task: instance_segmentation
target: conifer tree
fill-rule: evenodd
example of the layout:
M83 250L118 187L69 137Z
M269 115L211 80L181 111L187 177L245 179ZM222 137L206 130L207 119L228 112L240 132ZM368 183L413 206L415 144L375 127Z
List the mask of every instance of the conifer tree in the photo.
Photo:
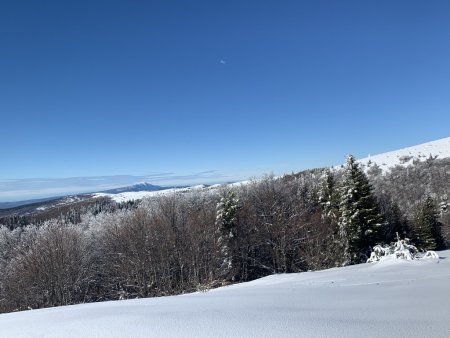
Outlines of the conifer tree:
M322 208L322 214L323 218L328 220L333 221L338 219L339 211L339 196L337 184L333 174L330 169L327 169L322 177L319 192L319 203Z
M326 169L321 179L318 194L318 200L322 210L322 219L329 228L325 240L330 251L331 255L329 256L330 262L333 266L338 266L342 264L342 257L334 253L342 251L342 243L340 239L338 222L339 218L339 193L338 186L333 173L330 169Z
M367 260L373 246L377 244L381 241L386 223L380 214L376 200L372 193L372 188L366 176L352 155L348 155L344 172L344 177L341 190L339 227L340 235L343 247L344 265L363 262Z
M383 213L387 223L386 230L385 239L387 243L390 243L396 241L399 234L401 238L410 238L411 232L410 226L408 221L406 217L402 213L398 205L395 201L391 199L387 203L386 207L384 208Z
M439 213L434 200L430 195L427 195L424 200L419 206L416 216L414 229L418 246L422 249L427 250L431 250L442 249L444 245L441 229L442 224L438 221Z
M218 241L220 262L219 275L227 280L234 281L238 279L237 264L238 266L237 257L237 228L236 217L239 205L239 201L233 192L229 192L222 196L217 206L216 219L216 224L219 235Z

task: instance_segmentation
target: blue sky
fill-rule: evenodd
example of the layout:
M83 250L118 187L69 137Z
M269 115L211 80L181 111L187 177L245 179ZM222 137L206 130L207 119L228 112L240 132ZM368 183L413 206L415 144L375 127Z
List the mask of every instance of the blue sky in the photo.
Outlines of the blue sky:
M131 176L130 182L155 175L154 184L183 184L242 179L271 172L280 173L341 163L348 152L361 157L449 136L450 114L450 1L444 1L59 1L0 1L0 190L4 191L0 200L13 200L32 196L18 189L34 178L65 182L67 178ZM33 197L44 195L47 185L34 189Z

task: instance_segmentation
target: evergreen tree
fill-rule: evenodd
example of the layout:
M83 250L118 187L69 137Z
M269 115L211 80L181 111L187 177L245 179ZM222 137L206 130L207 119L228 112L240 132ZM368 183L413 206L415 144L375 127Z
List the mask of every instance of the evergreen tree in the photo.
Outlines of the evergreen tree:
M319 203L322 208L322 215L325 220L334 221L338 219L339 215L339 195L337 186L336 181L332 172L328 169L327 169L322 177L319 190Z
M434 200L430 195L427 195L424 200L419 206L415 221L415 232L417 244L421 249L430 250L443 249L444 243L441 231L442 224L438 221L439 213Z
M349 155L344 170L344 177L341 190L339 229L341 239L343 247L344 264L352 264L366 261L371 251L372 247L381 241L385 226L385 222L380 214L376 200L372 193L372 188L366 176L351 154Z
M324 238L327 247L331 253L334 253L342 251L342 244L340 239L338 222L339 218L339 190L334 175L330 169L326 169L321 179L318 194L318 200L322 210L322 220L328 225L329 229L326 233L326 238ZM332 266L338 266L342 264L342 257L334 254L329 256L329 263Z
M400 210L399 206L395 201L391 199L387 203L383 211L384 216L387 224L386 229L385 239L388 244L397 240L397 233L402 238L410 238L411 234L411 231L409 223Z
M227 280L232 281L239 279L238 273L237 240L237 226L236 217L239 205L239 201L233 192L229 192L222 196L217 206L216 223L219 234L218 244L220 261L219 276L220 276Z

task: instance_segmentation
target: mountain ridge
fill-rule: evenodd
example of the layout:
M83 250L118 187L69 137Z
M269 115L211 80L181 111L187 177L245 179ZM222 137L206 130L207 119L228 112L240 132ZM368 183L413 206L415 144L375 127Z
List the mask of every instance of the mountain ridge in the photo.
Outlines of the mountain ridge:
M376 166L384 173L397 166L407 167L417 162L424 162L429 159L439 159L450 158L450 137L444 138L416 145L365 157L357 160L364 168L366 172ZM167 191L167 193L180 190L180 192L192 189L197 189L201 186L183 187L178 187L170 186L166 187L152 184L147 182L142 182L135 184L106 190L102 191L62 196L56 196L47 198L27 200L15 202L0 202L0 210L14 209L20 207L31 205L45 204L66 198L75 197L91 196L98 197L109 197L117 202L140 199ZM242 184L243 182L230 183L230 186ZM342 165L338 165L333 168L339 169ZM208 186L212 188L219 185Z
M435 159L439 159L450 158L450 137L444 138L424 143L374 155L370 155L357 161L368 169L376 164L384 173L397 165L405 167L412 164L416 161L423 162L430 158Z

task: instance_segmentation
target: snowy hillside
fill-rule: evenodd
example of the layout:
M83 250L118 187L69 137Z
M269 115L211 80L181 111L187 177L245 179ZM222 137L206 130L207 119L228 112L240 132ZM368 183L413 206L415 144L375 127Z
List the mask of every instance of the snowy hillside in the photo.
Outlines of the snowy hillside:
M198 191L203 191L216 188L220 185L207 186L203 185L198 185L196 186L181 188L173 188L161 190L151 191L131 191L119 193L97 193L93 194L93 197L109 197L114 201L118 203L129 201L138 200L149 197L160 196Z
M121 187L107 190L101 192L105 193L116 194L118 193L129 192L152 191L162 190L167 189L161 186L151 184L147 182L141 182L143 183L139 183L129 186Z
M358 160L367 170L376 163L383 171L387 171L392 168L398 165L405 167L412 164L417 161L423 162L431 157L438 159L450 158L450 137L418 145L376 155L366 157ZM159 196L176 193L183 193L191 191L207 190L216 188L222 185L217 184L212 186L201 185L183 188L173 188L161 190L149 191L130 191L117 193L115 192L94 193L94 197L109 197L116 202L124 202L134 200L138 200L147 197ZM238 186L249 183L249 181L244 181L228 184L229 187Z
M0 336L11 338L50 337L266 337L448 337L450 330L450 313L447 308L450 301L450 251L441 251L441 260L412 261L394 260L298 274L274 275L251 282L216 289L208 292L158 298L97 303L28 311L0 315Z
M397 165L404 166L412 165L414 161L420 161L422 162L426 160L430 157L439 159L448 158L450 157L450 137L438 140L389 152L360 159L359 162L367 167L373 164L377 164L384 172Z

